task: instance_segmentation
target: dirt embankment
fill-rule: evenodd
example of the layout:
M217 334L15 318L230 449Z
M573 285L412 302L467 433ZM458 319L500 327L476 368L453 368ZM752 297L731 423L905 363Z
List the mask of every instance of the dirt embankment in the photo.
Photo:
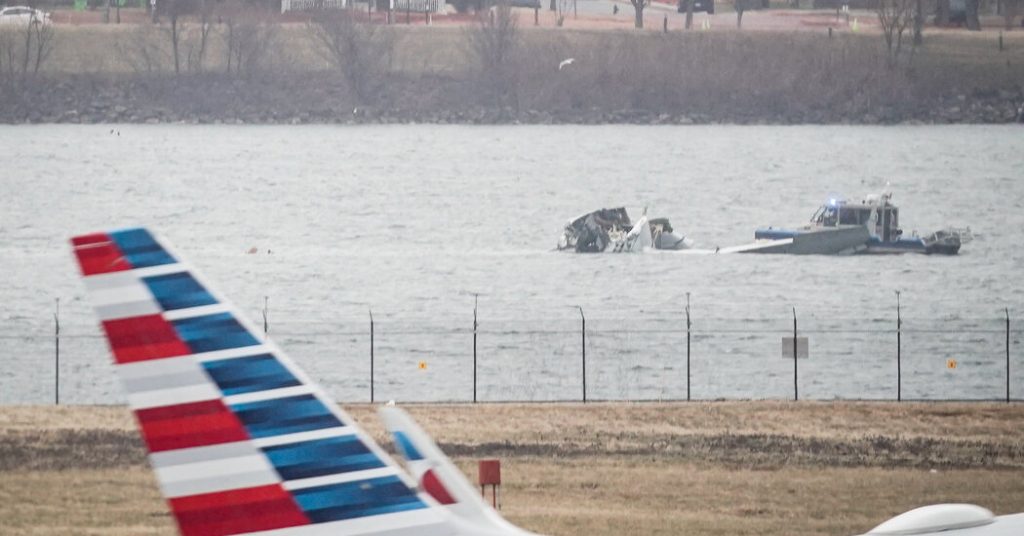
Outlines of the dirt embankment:
M821 404L750 403L452 406L416 406L412 409L436 430L441 449L456 458L504 457L515 458L583 459L601 457L632 459L655 459L747 469L875 467L879 468L1024 470L1024 441L1016 424L1023 415L1020 405L968 404ZM8 411L8 424L0 434L0 471L90 470L145 465L145 450L128 417L117 426L89 427L90 414L125 410L117 408L72 408L81 424L72 428L43 416L40 426L17 425L31 421L26 410ZM389 442L367 407L360 406L355 412L383 444ZM46 416L48 409L39 409L37 415Z
M241 80L215 75L175 78L143 76L107 78L88 75L45 80L4 96L5 104L0 107L0 123L120 123L263 124L372 124L377 123L476 124L699 124L722 123L747 124L886 124L1013 123L1024 122L1024 91L1016 88L989 89L977 88L969 91L893 101L808 103L779 100L762 105L756 95L748 103L666 106L623 103L588 107L486 105L470 98L452 104L452 94L473 93L465 89L469 82L443 77L391 78L387 97L368 104L353 100L344 92L343 83L328 73L305 74L301 83L288 77ZM435 85L425 96L420 93L425 82Z

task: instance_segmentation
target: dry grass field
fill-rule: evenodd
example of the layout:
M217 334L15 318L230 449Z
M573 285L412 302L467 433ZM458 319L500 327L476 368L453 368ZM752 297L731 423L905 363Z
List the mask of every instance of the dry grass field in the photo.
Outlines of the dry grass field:
M863 532L892 515L923 504L947 501L977 502L1000 514L1024 510L1024 407L1020 404L805 402L704 402L644 404L587 404L414 405L408 409L472 478L478 458L495 457L503 461L503 513L517 524L549 535L851 535ZM52 535L85 534L121 535L174 534L173 524L155 486L129 412L121 407L9 407L0 409L0 524L3 534ZM348 406L347 410L383 443L388 443L370 405Z
M858 34L837 31L835 41L831 43L824 33L789 30L759 31L672 32L666 35L655 32L585 28L537 28L522 24L521 37L525 46L533 51L554 49L567 57L585 57L588 51L609 47L621 48L634 42L645 48L667 41L670 47L688 56L699 54L701 60L721 65L737 61L737 54L757 54L761 59L779 56L771 52L788 51L798 56L826 46L838 50L878 53L883 44L881 36L875 33ZM58 25L53 50L43 66L45 73L82 74L134 73L143 68L136 56L142 42L162 50L160 61L150 67L166 72L172 69L167 57L168 36L159 28L149 25ZM1024 60L1024 30L1004 34L1004 51L998 51L995 32L980 33L932 29L926 36L926 44L915 53L921 68L926 70L937 61L950 70L973 65L983 71L1007 67L1015 76ZM441 26L432 27L395 25L381 30L392 34L395 47L392 69L399 72L418 73L460 72L472 66L471 51L466 39L467 27ZM268 67L293 71L329 70L308 25L301 23L287 23L276 26ZM204 67L209 71L224 69L223 27L214 26ZM661 60L670 66L687 67L674 56L666 56L662 50ZM183 39L195 37L192 27Z

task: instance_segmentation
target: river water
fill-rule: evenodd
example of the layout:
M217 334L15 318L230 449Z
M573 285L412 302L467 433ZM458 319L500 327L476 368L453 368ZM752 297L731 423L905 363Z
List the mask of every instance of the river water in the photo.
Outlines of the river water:
M48 125L0 127L0 145L7 155L0 173L0 363L0 403L45 403L54 399L54 303L59 297L61 398L68 403L111 403L123 400L65 240L74 233L145 224L167 238L260 325L266 305L270 335L333 394L345 402L369 399L370 309L374 315L375 398L406 400L467 400L473 397L473 307L478 293L478 397L482 400L557 400L581 398L583 358L580 307L586 318L587 397L598 399L687 398L686 301L691 307L690 396L697 398L792 398L794 364L781 356L781 338L792 333L794 308L801 336L809 337L810 357L798 363L801 398L895 398L898 352L904 398L998 398L1006 395L1006 317L1024 314L1024 132L1013 126L852 127L622 126L327 126ZM824 199L878 193L889 183L906 232L970 225L977 238L954 257L913 255L840 257L676 254L578 255L551 251L566 219L601 206L626 205L635 219L645 206L706 248L749 243L757 226L804 223ZM1024 396L1021 320L1010 327L1012 396ZM903 329L897 349L896 290L901 292Z

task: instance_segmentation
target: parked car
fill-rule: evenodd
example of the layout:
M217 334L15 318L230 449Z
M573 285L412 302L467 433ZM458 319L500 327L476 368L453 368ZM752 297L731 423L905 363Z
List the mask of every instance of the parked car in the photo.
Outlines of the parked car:
M27 25L31 23L38 24L50 24L50 14L27 6L10 6L0 10L0 25Z
M715 10L714 0L693 0L693 12L705 12L709 14L714 14ZM678 5L677 12L684 13L687 11L687 0L679 0Z

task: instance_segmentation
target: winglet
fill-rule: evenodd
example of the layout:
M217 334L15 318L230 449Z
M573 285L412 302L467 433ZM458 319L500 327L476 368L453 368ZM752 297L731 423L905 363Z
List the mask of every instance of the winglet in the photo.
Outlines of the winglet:
M483 500L478 490L468 482L464 475L445 455L425 431L401 407L385 406L377 410L386 427L393 436L397 448L405 459L407 468L423 490L427 492L439 503L444 505L457 517L482 529L491 530L512 536L537 536L511 524Z

